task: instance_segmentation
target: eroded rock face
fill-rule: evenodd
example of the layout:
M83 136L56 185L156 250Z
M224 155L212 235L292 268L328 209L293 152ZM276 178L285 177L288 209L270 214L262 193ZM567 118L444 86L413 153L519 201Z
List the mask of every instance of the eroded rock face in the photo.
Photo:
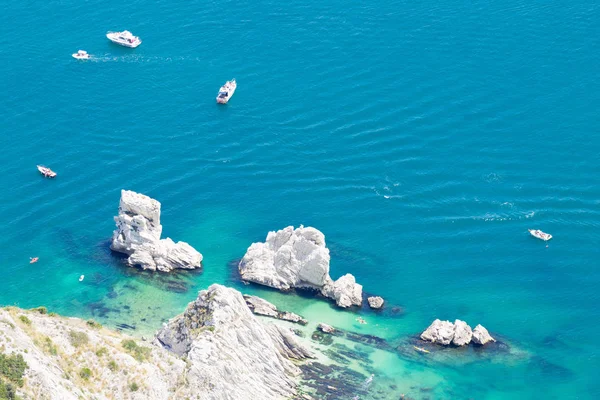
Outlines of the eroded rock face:
M489 342L494 342L496 341L489 333L486 328L479 324L475 328L472 333L472 342L475 344L480 345L484 345L488 343Z
M378 309L382 308L384 303L384 299L382 297L376 296L372 296L374 297L368 297L367 301L368 301L369 306L373 309Z
M239 399L243 398L270 399L288 398L296 394L296 378L301 371L289 360L312 357L311 352L299 344L293 334L287 329L262 323L251 312L241 294L235 290L215 284L200 292L197 299L190 303L183 314L171 320L157 333L156 340L163 347L187 359L190 366L187 376L190 387L203 387L203 398L212 399Z
M458 346L463 346L467 345L471 342L472 336L472 331L470 326L465 322L457 319L454 324L454 336L451 344Z
M243 280L253 282L282 290L288 290L292 288L318 289L324 296L334 299L340 307L348 307L352 305L360 305L362 301L362 286L356 283L354 277L348 274L334 282L329 275L330 256L325 241L324 235L315 228L301 226L296 229L290 226L276 232L269 232L264 243L253 243L248 249L238 267Z
M420 335L421 339L427 341L443 345L449 345L452 341L454 337L454 325L449 321L442 321L437 319Z
M186 242L173 242L170 238L160 239L162 228L160 221L161 206L159 202L149 197L132 191L122 190L119 208L119 215L114 218L118 229L114 230L111 246L112 250L128 255L127 262L130 266L139 266L144 269L164 271L170 271L177 268L186 269L192 269L201 267L202 255Z

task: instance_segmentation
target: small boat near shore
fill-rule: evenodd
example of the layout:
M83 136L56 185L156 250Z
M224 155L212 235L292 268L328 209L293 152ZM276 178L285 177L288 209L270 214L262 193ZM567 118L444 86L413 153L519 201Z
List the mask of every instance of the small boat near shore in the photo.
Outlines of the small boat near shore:
M38 165L37 166L38 171L45 177L48 178L54 178L58 175L56 173L49 168L44 166Z
M140 38L134 35L126 30L121 32L109 32L105 35L110 41L114 43L125 47L134 48L138 47L142 42Z
M73 58L80 60L86 60L90 59L90 55L84 50L78 50L78 52L73 54L72 55Z
M544 241L548 241L548 240L552 239L552 235L545 233L540 230L538 230L528 229L529 233L534 237L540 239Z
M222 104L226 104L233 95L237 87L237 84L235 79L226 82L220 89L216 99L217 103Z
M417 351L417 352L425 354L429 354L431 352L423 348L415 346L412 347Z
M39 261L39 257L32 257L34 258L30 258L30 264L31 264L35 263Z

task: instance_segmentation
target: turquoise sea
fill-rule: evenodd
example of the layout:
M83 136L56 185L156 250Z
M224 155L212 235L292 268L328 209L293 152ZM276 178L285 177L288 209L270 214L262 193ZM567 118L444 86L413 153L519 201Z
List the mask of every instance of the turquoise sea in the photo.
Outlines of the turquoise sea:
M338 0L274 1L94 1L54 0L33 3L8 0L0 17L0 170L0 268L0 305L47 306L52 312L93 319L139 336L158 329L163 321L182 311L201 289L218 282L267 297L281 307L349 330L381 336L400 349L434 319L465 319L472 327L480 323L510 347L509 355L453 351L424 358L396 351L372 351L373 389L360 398L398 399L400 392L415 399L599 399L600 351L596 335L600 328L600 111L600 5L593 1L408 1L350 2ZM367 292L384 296L390 306L402 307L400 315L359 311L368 324L359 326L356 313L337 310L322 300L241 285L234 265L252 242L264 240L268 231L302 224L324 231L332 257L332 276L353 273ZM126 267L107 250L122 188L144 193L162 202L163 235L189 242L205 256L203 272L153 276ZM117 47L104 38L106 31L127 29L144 40L136 50ZM236 77L239 89L228 105L219 107L214 100L220 84ZM60 174L56 180L44 180L35 169L37 163L48 165ZM528 236L527 228L539 228L555 236L548 244ZM78 62L70 56L80 48L94 55L90 62Z

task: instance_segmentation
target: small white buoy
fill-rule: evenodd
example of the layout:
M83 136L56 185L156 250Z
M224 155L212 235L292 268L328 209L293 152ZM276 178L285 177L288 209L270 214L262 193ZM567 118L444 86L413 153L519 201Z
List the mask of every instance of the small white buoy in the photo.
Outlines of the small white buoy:
M79 280L80 282L84 280L84 275L81 275L79 278Z

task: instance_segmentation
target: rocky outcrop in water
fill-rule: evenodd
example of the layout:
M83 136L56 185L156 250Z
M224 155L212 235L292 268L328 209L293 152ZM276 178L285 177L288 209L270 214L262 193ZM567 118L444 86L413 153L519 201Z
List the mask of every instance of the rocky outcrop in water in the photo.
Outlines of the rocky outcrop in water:
M489 334L487 330L483 326L479 325L474 330L465 322L457 319L454 324L449 321L442 321L437 319L419 336L422 340L446 346L451 344L455 346L464 346L471 343L479 345L483 345L491 341L495 341Z
M336 281L332 280L329 274L330 255L325 243L325 236L315 228L301 226L296 229L290 226L276 232L269 232L264 243L254 243L249 247L238 268L243 280L268 286L281 290L288 290L294 288L315 289L325 296L335 300L337 305L341 307L358 306L362 304L362 286L356 283L355 278L350 274L343 276Z
M333 327L327 324L323 323L319 323L317 329L325 333L332 334L336 332L336 329Z
M309 322L297 314L285 311L279 311L275 305L257 296L243 295L247 305L254 314L266 316L278 319L301 324L305 325Z
M373 297L368 297L367 301L371 309L378 309L382 308L384 303L384 299L382 297L376 296L371 296Z
M299 344L291 331L271 324L267 325L260 322L251 312L241 294L234 290L214 283L208 290L201 291L197 299L190 303L183 314L171 320L157 333L156 342L166 349L185 358L190 365L186 378L191 386L203 388L203 399L240 399L245 398L276 399L292 397L296 391L296 379L301 371L289 359L303 359L312 356L311 352Z
M472 333L472 343L479 345L484 345L490 342L494 342L496 341L489 333L486 328L479 324L475 328Z
M122 190L118 216L114 217L117 228L112 235L111 250L128 255L127 262L130 266L138 266L144 269L164 271L171 271L178 268L183 269L192 269L201 267L202 255L186 242L173 242L170 238L160 239L162 228L160 221L161 204L156 200L144 195L132 191Z

